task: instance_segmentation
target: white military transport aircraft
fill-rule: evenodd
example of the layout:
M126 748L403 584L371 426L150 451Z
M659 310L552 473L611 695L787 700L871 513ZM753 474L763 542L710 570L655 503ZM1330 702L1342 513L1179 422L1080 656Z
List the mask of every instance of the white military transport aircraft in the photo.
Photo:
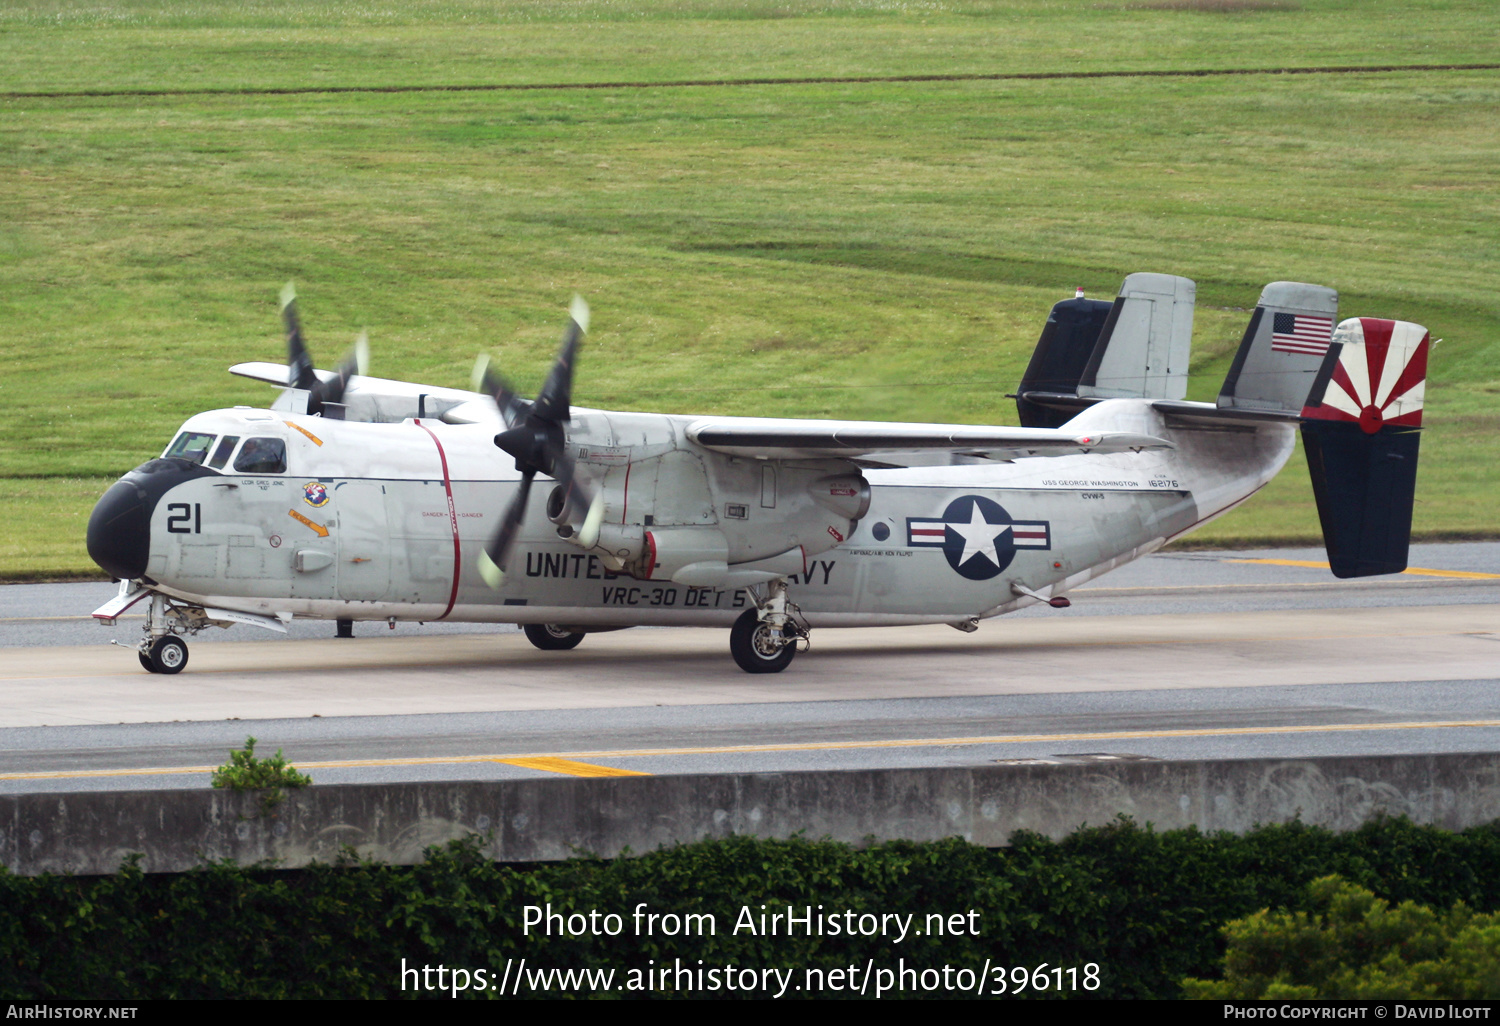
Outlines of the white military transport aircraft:
M100 500L87 527L89 554L121 584L118 596L93 614L107 624L142 601L148 612L138 655L149 672L178 673L189 658L183 635L242 622L281 631L292 617L337 620L343 637L357 620L517 623L540 649L572 649L586 633L643 625L727 626L733 658L748 672L780 672L815 628L944 623L972 632L981 620L1036 603L1066 606L1070 589L1178 538L1246 500L1279 472L1302 429L1333 573L1341 577L1399 572L1406 564L1428 343L1425 328L1405 322L1354 317L1339 324L1334 290L1287 281L1266 285L1216 403L1185 402L1195 285L1185 277L1132 273L1112 303L1078 297L1055 305L1016 395L1022 427L772 419L610 412L571 406L572 372L588 309L576 300L558 359L536 400L527 402L482 366L473 392L365 377L362 356L332 372L312 368L291 295L284 296L290 365L247 363L230 370L285 389L271 408L215 410L191 417L161 455L124 475ZM540 502L529 501L536 476L551 479Z

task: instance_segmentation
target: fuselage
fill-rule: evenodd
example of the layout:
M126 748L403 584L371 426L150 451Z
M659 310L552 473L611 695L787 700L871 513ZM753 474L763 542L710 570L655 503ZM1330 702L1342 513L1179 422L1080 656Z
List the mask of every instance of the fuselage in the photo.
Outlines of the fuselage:
M1211 430L1174 425L1145 400L1115 399L1088 408L1069 424L1081 431L1130 431L1172 440L1174 450L995 461L955 459L951 465L884 469L842 460L758 460L707 451L685 437L695 417L575 410L568 443L606 499L604 540L587 552L560 534L541 501L532 500L503 583L495 590L482 580L476 565L521 477L494 442L494 425L452 425L423 419L377 424L240 408L203 413L186 422L165 455L127 474L102 498L89 527L89 552L113 576L140 580L184 603L264 614L336 619L551 623L591 628L656 624L728 626L755 601L744 589L751 568L771 569L792 581L787 595L812 627L956 622L1002 614L1072 587L1156 548L1243 501L1273 477L1292 452L1292 427L1279 423ZM719 580L672 581L608 541L675 531L719 536L730 573ZM815 495L820 482L860 481L869 486L862 517Z

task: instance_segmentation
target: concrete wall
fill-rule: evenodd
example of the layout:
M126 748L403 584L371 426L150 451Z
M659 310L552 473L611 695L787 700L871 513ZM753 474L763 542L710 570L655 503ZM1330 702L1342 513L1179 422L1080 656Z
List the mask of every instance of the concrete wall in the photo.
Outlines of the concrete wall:
M1001 846L1016 829L1034 830L1054 837L1125 814L1161 830L1188 826L1239 832L1258 824L1301 821L1341 830L1353 829L1378 812L1457 830L1500 818L1500 754L1441 755L1184 762L1145 761L770 774L527 779L508 781L316 786L291 794L273 815L262 814L256 794L206 790L58 793L0 796L0 860L16 873L112 873L128 853L141 852L146 872L180 871L226 857L245 864L273 858L285 869L335 859L345 845L381 861L403 865L420 861L425 847L478 832L488 837L486 850L501 861L554 860L583 850L606 856L733 834L839 840L964 838L984 846Z

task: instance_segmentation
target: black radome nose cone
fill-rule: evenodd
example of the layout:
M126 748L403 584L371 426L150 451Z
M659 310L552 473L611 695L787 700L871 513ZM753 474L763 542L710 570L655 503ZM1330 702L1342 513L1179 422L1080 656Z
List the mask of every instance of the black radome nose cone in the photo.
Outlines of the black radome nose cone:
M115 579L130 580L145 576L149 552L149 511L147 497L134 481L122 479L110 487L96 505L91 515L87 530L87 549L91 558Z

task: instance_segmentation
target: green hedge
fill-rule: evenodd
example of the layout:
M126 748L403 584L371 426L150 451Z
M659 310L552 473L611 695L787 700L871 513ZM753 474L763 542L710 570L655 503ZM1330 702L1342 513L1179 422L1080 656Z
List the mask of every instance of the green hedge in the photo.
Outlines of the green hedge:
M1279 912L1263 910L1229 923L1224 932L1228 940L1225 979L1208 981L1189 978L1182 982L1187 996L1206 1000L1323 1000L1437 999L1492 1000L1500 996L1500 916L1473 913L1462 901L1442 911L1409 900L1393 905L1335 875L1316 879L1306 890L1311 911Z
M1054 842L1035 834L1016 834L1009 848L989 851L955 839L932 843L891 842L860 849L839 843L738 838L682 846L632 858L524 865L490 864L471 842L433 850L422 866L389 867L358 863L285 872L214 866L181 875L144 875L131 866L107 878L0 876L0 996L6 999L200 997L401 997L401 962L500 971L508 958L525 956L534 967L647 967L648 961L835 969L849 965L964 966L1102 966L1102 987L1081 997L1177 997L1182 978L1221 975L1224 924L1265 907L1300 909L1313 879L1335 873L1385 899L1447 907L1460 900L1479 913L1500 909L1500 831L1493 826L1454 833L1387 819L1346 835L1298 825L1264 828L1243 836L1182 831L1159 833L1123 821ZM763 904L883 913L982 912L980 937L832 938L734 936L728 931L741 907ZM626 929L617 937L523 937L522 906L549 902L555 910L615 912L625 917ZM636 937L628 915L642 901L658 912L714 912L720 930L715 937Z

